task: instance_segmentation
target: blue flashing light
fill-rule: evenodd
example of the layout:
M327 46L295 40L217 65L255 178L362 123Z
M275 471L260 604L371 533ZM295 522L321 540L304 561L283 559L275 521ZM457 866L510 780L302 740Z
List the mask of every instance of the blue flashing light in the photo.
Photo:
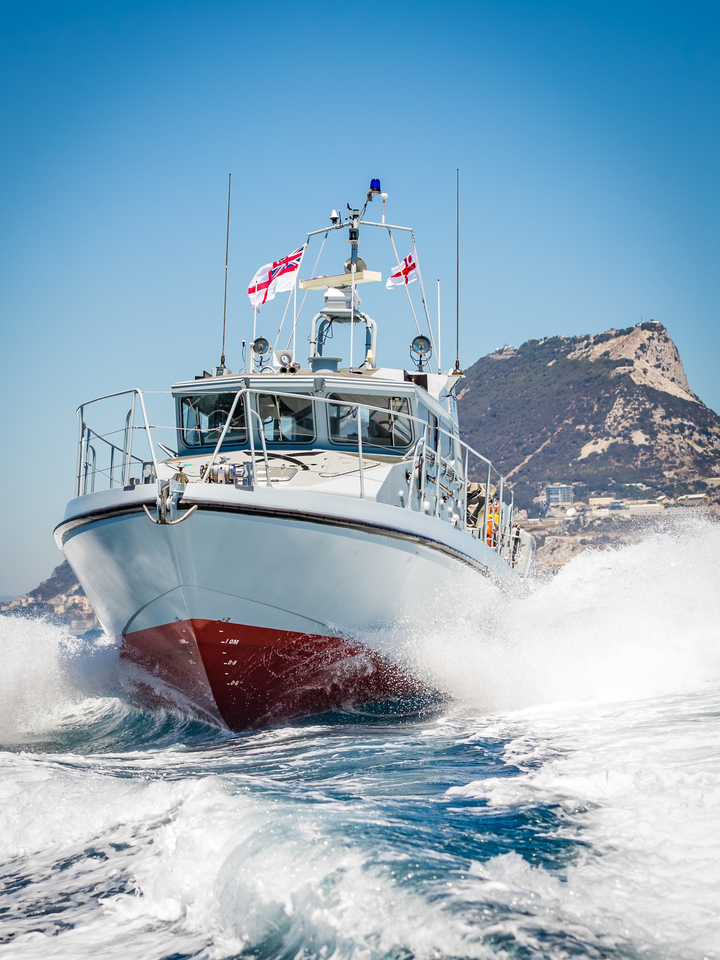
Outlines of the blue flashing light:
M372 179L371 181L370 188L371 192L375 192L380 193L381 189L380 180L378 179Z

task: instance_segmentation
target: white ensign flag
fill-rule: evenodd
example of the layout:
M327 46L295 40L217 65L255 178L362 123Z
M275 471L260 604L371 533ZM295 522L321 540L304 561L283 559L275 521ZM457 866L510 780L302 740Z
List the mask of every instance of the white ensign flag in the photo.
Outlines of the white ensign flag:
M274 298L277 293L289 291L293 288L306 245L306 243L285 258L262 266L255 274L248 288L248 294L251 306L258 311L261 305Z

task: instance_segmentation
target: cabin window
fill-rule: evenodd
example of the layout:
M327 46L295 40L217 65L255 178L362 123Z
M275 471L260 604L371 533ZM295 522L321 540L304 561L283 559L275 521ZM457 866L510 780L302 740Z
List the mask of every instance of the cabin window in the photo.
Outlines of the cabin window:
M441 457L447 460L451 457L451 447L450 424L441 419L440 424L441 430L439 434L439 440L440 448L439 452Z
M438 417L420 403L418 413L419 418L426 421L429 428L427 431L427 442L429 447L434 451L438 449Z
M235 399L236 393L223 393L221 394L206 394L182 397L180 403L182 441L186 447L200 447L217 444ZM233 417L225 436L225 442L245 442L247 438L245 422L244 397L239 397Z
M259 394L258 399L258 411L262 420L263 432L266 442L275 443L308 443L314 441L315 433L312 398L287 396L280 394Z
M404 397L394 397L352 394L332 394L329 398L329 411L330 439L336 442L358 444L358 426L356 405L361 404L384 408L380 410L361 409L360 416L363 442L373 446L406 447L411 443L413 434L411 421L405 418L410 415L410 408L408 399Z

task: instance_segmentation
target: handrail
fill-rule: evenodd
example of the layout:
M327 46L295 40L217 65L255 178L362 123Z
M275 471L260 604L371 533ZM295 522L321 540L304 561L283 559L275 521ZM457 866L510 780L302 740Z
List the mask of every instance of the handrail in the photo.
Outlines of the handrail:
M442 458L438 455L435 465L435 517L439 517L440 507L440 477ZM465 483L465 488L468 486Z
M381 407L368 404L362 404L363 408L370 411L386 413L391 416L400 418L423 425L427 423L423 418L393 410L387 407ZM355 404L325 397L319 397L309 392L301 393L294 393L282 390L282 396L303 399L312 398L314 402L330 404L341 404L347 406L355 406ZM458 436L443 428L438 423L437 430L466 449L482 462L492 465L490 460L472 447ZM266 394L270 392L268 387L261 388L244 388L237 392L241 394ZM179 427L175 426L166 426L166 429L177 431ZM492 468L499 477L499 471L493 466ZM110 397L118 396L119 394Z
M362 405L358 404L356 408L356 413L358 440L359 471L360 493L360 498L365 500L364 473L362 437L361 409L363 409Z
M248 403L247 408L250 414L258 419L260 426L259 434L260 436L266 471L266 487L272 487L270 473L269 461L264 433L262 428L263 424L262 419L257 411L253 410ZM255 474L254 449L253 450L253 474ZM254 430L252 428L249 433L254 434Z
M137 388L131 388L126 390L95 398L80 405L76 411L76 416L84 422L84 408L99 402L110 399L131 394L137 396L140 400L141 407L143 414L144 428L148 433L148 439L152 460L155 467L157 467L157 461L151 436L149 432L151 428L147 417L147 413L145 405L143 391ZM149 391L155 393L167 393L167 391Z
M75 415L79 414L79 420L80 432L78 440L78 454L76 472L75 497L80 497L80 490L82 463L82 453L85 430L85 426L83 414L83 406L81 405Z
M78 470L76 484L76 496L80 496L83 483L81 476L84 462L83 449L89 446L90 435L109 446L113 450L117 450L122 453L123 459L121 467L121 482L125 487L129 479L129 471L133 460L144 464L143 459L132 454L133 432L136 428L134 422L136 402L139 398L144 422L144 428L147 438L152 462L157 476L158 464L142 391L136 388L126 390L99 397L81 404L76 411L80 426L80 433L78 457ZM118 447L90 428L85 421L85 409L95 403L128 395L132 397L131 408L126 419L123 448ZM114 453L111 458L114 470ZM93 486L95 469L93 466Z
M83 482L82 484L83 494L87 494L88 480L88 471L92 465L92 472L90 476L90 493L94 493L96 469L95 471L96 459L96 452L93 446L86 442L85 449L85 454L83 464ZM92 455L92 460L89 459L90 452Z
M469 453L466 447L465 454L464 474L463 493L463 509L462 513L463 523L463 529L467 530L467 504L468 482L468 463ZM486 489L486 502L488 498L487 495L489 491Z
M121 482L123 487L128 485L129 465L129 458L128 454L129 442L129 438L132 434L132 422L133 408L132 405L126 416L123 440L121 472Z
M362 408L375 412L386 413L394 417L402 418L408 421L426 425L427 421L420 417L395 411L387 407L383 407L367 404L362 404ZM282 390L282 397L290 397L300 399L306 399L311 396L313 401L328 404L341 404L347 406L354 406L354 404L327 397L319 397L309 392L301 393L294 393ZM477 451L459 437L438 425L436 429L441 433L468 450L481 461L488 464L492 463L489 459ZM239 393L254 394L266 394L271 391L269 387L261 388L245 388ZM500 476L499 471L493 467L496 473Z
M238 402L245 392L244 389L236 393L227 418L220 435L210 461L207 466L206 471L208 475L214 464L219 451L226 435L228 429L232 421Z
M415 445L410 473L410 477L408 483L408 498L404 509L411 509L414 482L416 466L420 464L420 455L419 451L421 446L424 454L426 440L426 436L419 437Z
M99 434L85 423L84 427L88 434L116 450L122 453L123 452L123 448L105 438L111 434L103 435ZM132 454L132 459L140 462L144 462L142 457ZM137 427L137 426L132 429L138 430L145 429L144 427ZM111 433L118 433L122 431L114 431ZM124 428L122 432L124 433Z
M81 478L84 470L87 453L83 456L83 449L90 449L90 439L93 438L103 443L110 448L110 468L98 470L101 474L107 473L110 483L111 490L114 483L114 471L116 467L114 463L114 455L116 451L124 456L125 448L112 443L95 431L82 420L81 425L81 434L79 442L78 459L78 472L76 486L76 496L81 496L80 491L82 484ZM141 464L145 462L142 457L131 454L128 464L128 469L133 461ZM127 485L124 475L125 469L121 461L121 485Z
M125 485L127 485L129 481L129 474L132 455L132 451L133 433L135 412L136 394L133 393L130 414L130 427L131 427L127 443L127 464L125 481Z
M137 388L128 388L128 389L95 398L82 404L77 408L76 413L82 410L83 408L102 401L134 393L142 396L144 392ZM172 391L144 391L147 393L159 393L172 395Z

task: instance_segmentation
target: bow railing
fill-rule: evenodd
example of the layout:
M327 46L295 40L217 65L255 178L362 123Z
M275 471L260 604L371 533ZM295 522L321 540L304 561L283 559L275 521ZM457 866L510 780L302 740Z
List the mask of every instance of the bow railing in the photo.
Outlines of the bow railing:
M95 492L97 478L106 480L108 489L118 486L124 488L139 482L139 478L130 478L133 467L139 468L144 482L150 482L157 473L157 461L142 390L132 389L104 396L88 402L78 407L79 433L76 479L76 497ZM130 396L130 407L125 416L123 428L100 433L90 427L86 420L86 410L97 403ZM149 460L133 452L133 440L137 429L144 431L150 456ZM136 424L138 400L142 415L142 424ZM98 461L98 450L106 456ZM114 442L122 435L122 444Z

